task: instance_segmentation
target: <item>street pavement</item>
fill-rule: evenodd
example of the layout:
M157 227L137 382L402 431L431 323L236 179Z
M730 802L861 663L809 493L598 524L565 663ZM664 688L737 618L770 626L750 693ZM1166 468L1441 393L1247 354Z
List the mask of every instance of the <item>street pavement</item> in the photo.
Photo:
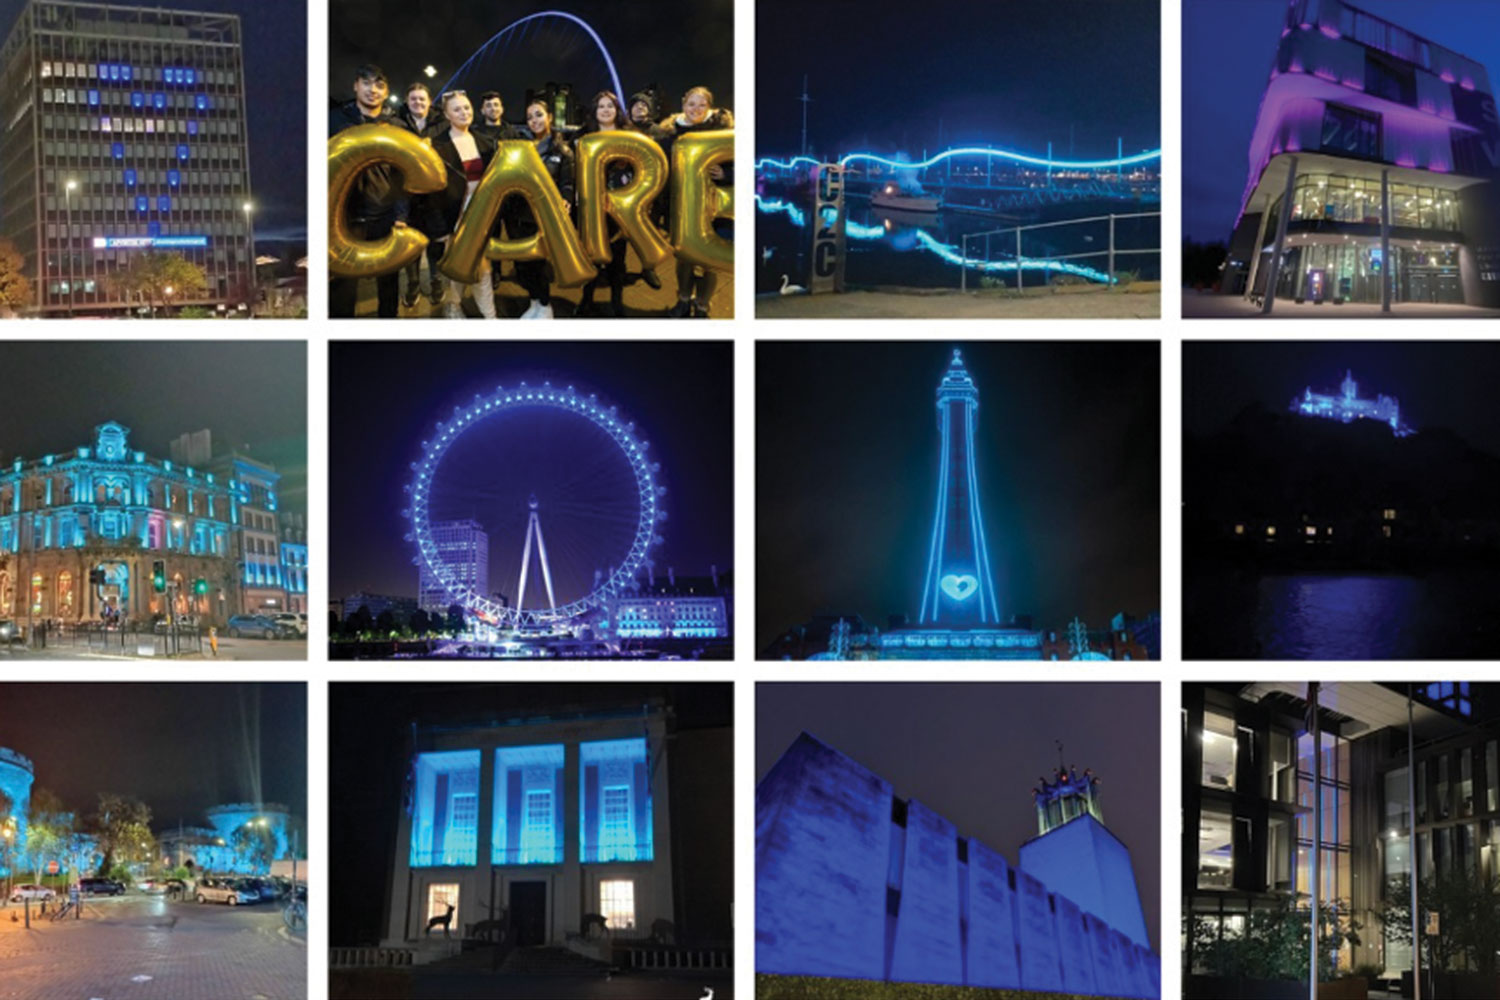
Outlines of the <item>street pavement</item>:
M219 638L217 659L213 654L206 638L201 655L196 649L189 651L185 644L183 654L171 659L182 660L204 660L305 661L307 657L307 639L285 640L272 640L241 638L235 639L224 636ZM138 656L132 647L112 646L106 649L81 645L57 644L41 649L0 646L0 664L12 659L83 660L115 660L168 659L160 656Z
M694 973L684 972L670 976L626 973L612 976L575 976L488 974L474 971L445 971L420 967L407 972L363 970L335 970L332 974L330 996L335 1000L520 1000L700 1000L711 995L716 1000L733 1000L734 992L732 974L724 970Z
M162 897L132 893L122 897L85 900L82 919L42 920L33 905L31 929L25 929L19 904L0 909L0 1000L306 1000L308 989L305 938L285 931L279 903L264 903L251 907L171 902Z

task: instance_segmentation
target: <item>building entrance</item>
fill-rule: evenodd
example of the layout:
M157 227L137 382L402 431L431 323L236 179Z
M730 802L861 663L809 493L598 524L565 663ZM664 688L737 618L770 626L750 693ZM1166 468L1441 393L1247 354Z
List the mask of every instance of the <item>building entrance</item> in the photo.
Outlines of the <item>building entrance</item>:
M510 882L509 891L509 914L514 934L514 943L521 947L546 944L546 883L542 881Z

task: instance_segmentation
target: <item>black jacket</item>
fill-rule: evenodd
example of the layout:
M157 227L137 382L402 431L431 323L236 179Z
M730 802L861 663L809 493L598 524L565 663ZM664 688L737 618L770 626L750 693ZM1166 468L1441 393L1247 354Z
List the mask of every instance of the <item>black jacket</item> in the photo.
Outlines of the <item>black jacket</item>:
M497 142L505 140L524 139L528 140L532 138L528 130L521 126L510 124L502 120L499 126L491 126L481 118L471 126L471 132L485 135Z
M576 201L575 186L575 157L572 149L558 133L552 132L544 139L536 141L537 152L563 199L571 205ZM507 200L503 214L509 234L514 237L525 237L537 233L540 228L528 204L521 197L513 197Z
M447 131L448 123L440 112L430 108L425 120L425 125L422 129L417 129L414 117L407 106L403 104L394 115L394 122L421 137L430 137L441 131Z
M432 147L442 160L446 168L447 182L444 190L427 196L426 215L442 228L440 234L427 234L445 236L451 233L456 227L464 205L468 182L461 158L450 135L450 129L445 129L430 138ZM497 148L496 142L484 133L471 131L480 158L487 169L494 156Z
M699 125L689 125L682 121L680 115L674 115L662 121L650 131L650 135L661 144L670 165L672 161L672 147L677 137L695 132L733 129L733 115L725 109L714 109ZM672 202L672 186L680 181L669 173L668 187L657 200L656 204L661 207L661 219L664 223L670 214L669 208ZM719 187L733 186L733 162L724 162L722 166L723 178L712 182Z
M404 216L403 179L399 170L388 164L379 164L364 171L356 181L345 206L349 219L356 223L392 223L399 217ZM383 108L376 118L364 116L356 100L351 99L332 108L329 132L330 138L345 129L368 124L380 124L399 127L392 115Z

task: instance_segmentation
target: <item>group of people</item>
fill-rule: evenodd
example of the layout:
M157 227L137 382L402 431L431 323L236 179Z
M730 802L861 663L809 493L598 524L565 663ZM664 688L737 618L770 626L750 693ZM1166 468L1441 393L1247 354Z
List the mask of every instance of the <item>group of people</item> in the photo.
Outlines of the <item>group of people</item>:
M353 99L334 108L329 135L357 125L383 124L404 128L429 141L446 168L447 187L430 195L405 195L398 171L386 164L365 170L345 206L351 231L360 239L382 239L396 226L413 226L427 237L428 296L433 309L448 318L463 318L462 297L471 293L482 318L495 318L496 262L484 261L476 284L466 285L441 277L437 264L501 140L530 140L565 202L575 205L575 162L572 141L583 134L618 129L638 131L660 144L670 160L672 142L684 133L733 128L732 113L717 107L707 87L694 87L684 95L680 111L659 118L654 95L648 91L632 95L627 105L613 92L601 91L587 105L584 124L570 138L559 129L551 109L540 99L526 105L524 126L507 124L501 94L489 90L474 99L462 89L433 95L425 82L412 83L395 113L388 109L389 83L380 67L367 64L356 69ZM632 278L627 269L627 239L610 219L611 259L583 289L576 315L623 316L627 278L661 289L661 278L649 267ZM707 317L718 279L713 271L679 259L676 263L677 303L666 312L670 317ZM553 319L550 264L544 260L514 262L514 277L531 301L521 319ZM422 293L420 258L407 266L405 296L400 291L401 272L376 277L378 317L398 317L400 304L413 309ZM525 200L513 197L506 200L496 227L513 239L535 235L539 227ZM330 315L354 316L359 279L335 278L330 281ZM635 179L629 164L612 161L605 174L610 189L628 186ZM669 198L665 193L655 200L654 222L666 229ZM732 165L712 167L714 184L732 185ZM608 288L608 304L594 302L600 288Z

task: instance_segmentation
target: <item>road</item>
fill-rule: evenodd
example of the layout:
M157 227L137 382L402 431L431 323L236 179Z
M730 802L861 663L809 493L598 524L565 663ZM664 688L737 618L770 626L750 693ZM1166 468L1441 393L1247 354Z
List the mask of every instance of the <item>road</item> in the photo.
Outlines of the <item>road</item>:
M142 656L134 645L123 648L115 644L103 649L97 645L92 647L64 643L50 645L44 649L29 649L18 646L0 647L0 664L12 659L80 660L123 660L162 659L162 657ZM305 661L307 657L307 642L305 638L293 640L235 639L224 636L219 639L218 660L289 661ZM182 654L175 659L190 660L215 660L205 638L202 653L184 644Z
M25 928L16 904L0 911L0 997L4 1000L276 1000L305 1000L308 992L305 938L285 931L279 904L267 903L249 907L168 902L165 898L132 893L122 897L85 900L82 919L40 920L34 911L31 929Z

